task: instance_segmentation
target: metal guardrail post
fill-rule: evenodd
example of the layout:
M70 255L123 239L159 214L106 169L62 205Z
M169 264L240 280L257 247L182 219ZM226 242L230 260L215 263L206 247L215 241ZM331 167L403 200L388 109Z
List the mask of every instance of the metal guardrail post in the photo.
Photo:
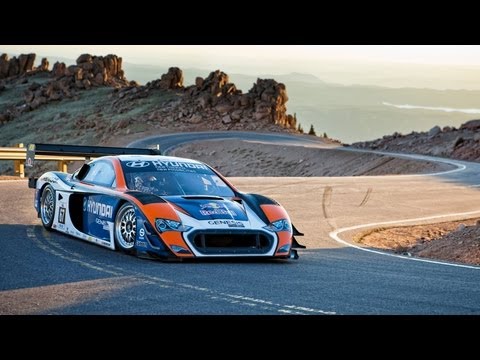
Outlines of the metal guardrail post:
M66 161L60 160L62 161L58 161L57 166L58 171L65 172L67 172L68 168L68 166L67 161Z
M14 172L16 176L17 174L20 178L24 178L25 176L25 167L24 165L25 161L21 160L14 160Z
M16 175L18 174L20 178L24 178L25 176L25 161L23 160L14 160L14 174ZM22 143L18 143L20 144L16 144L15 147L22 148L24 148L24 144Z

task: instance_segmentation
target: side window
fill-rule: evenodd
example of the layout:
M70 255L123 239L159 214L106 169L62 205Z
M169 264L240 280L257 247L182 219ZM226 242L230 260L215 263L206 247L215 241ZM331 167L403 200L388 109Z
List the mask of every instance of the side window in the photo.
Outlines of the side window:
M84 181L93 184L110 187L115 183L115 173L112 165L105 161L99 161L90 163L90 167L89 171L83 180Z

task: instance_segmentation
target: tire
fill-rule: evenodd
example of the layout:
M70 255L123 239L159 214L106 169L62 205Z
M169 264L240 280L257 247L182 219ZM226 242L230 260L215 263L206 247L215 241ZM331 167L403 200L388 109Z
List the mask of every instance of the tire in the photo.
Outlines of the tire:
M54 190L51 185L47 185L44 189L42 193L40 205L40 216L42 224L46 230L51 230L55 215L56 195Z
M120 208L115 218L114 232L115 232L114 236L115 242L116 247L125 253L132 253L135 242L136 236L136 230L137 224L136 220L135 211L133 207L130 203L124 203Z

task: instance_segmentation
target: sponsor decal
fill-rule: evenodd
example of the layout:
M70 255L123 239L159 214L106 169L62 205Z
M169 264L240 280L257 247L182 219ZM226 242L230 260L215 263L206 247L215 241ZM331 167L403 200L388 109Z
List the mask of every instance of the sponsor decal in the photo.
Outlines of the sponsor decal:
M66 210L66 208L64 207L60 207L59 210L58 218L58 222L61 224L65 224Z
M144 239L145 234L145 230L143 228L139 230L139 237L140 239Z
M132 162L127 162L126 165L127 167L136 168L142 168L146 167L150 165L148 161L130 161Z
M226 225L229 227L245 227L245 226L242 222L233 220L210 220L209 219L208 224L213 225L218 225L216 226L222 225Z
M84 199L83 209L88 212L92 214L111 219L113 216L113 206L91 200Z
M142 247L147 248L147 242L143 241L140 241L138 240L137 239L136 244L138 247Z
M200 206L201 210L200 208L199 213L205 216L214 215L227 215L236 216L235 212L231 210L229 210L217 203L216 203L210 202L212 203L201 204Z
M201 209L219 209L224 208L217 203L210 202L212 203L200 204Z
M197 169L208 170L208 169L205 165L201 164L185 162L173 161L165 161L153 160L152 163L154 165L156 169L160 171L169 170L176 170L174 171L183 170L193 170Z
M104 230L109 230L109 226L107 221L105 220L99 219L101 218L96 218L96 220L95 220L97 224L102 226Z
M47 177L44 177L42 180L47 183L57 183L57 180L59 179Z

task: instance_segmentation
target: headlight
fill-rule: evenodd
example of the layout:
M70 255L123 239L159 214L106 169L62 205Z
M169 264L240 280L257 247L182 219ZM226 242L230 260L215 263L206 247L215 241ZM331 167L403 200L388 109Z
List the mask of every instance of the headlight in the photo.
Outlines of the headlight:
M164 219L157 219L156 218L155 223L156 228L160 233L168 231L173 231L184 232L188 231L192 229L192 228L193 227L184 225L180 222L172 220Z
M275 232L284 231L292 231L292 229L289 221L285 219L282 219L271 223L267 226L263 227L264 229Z

